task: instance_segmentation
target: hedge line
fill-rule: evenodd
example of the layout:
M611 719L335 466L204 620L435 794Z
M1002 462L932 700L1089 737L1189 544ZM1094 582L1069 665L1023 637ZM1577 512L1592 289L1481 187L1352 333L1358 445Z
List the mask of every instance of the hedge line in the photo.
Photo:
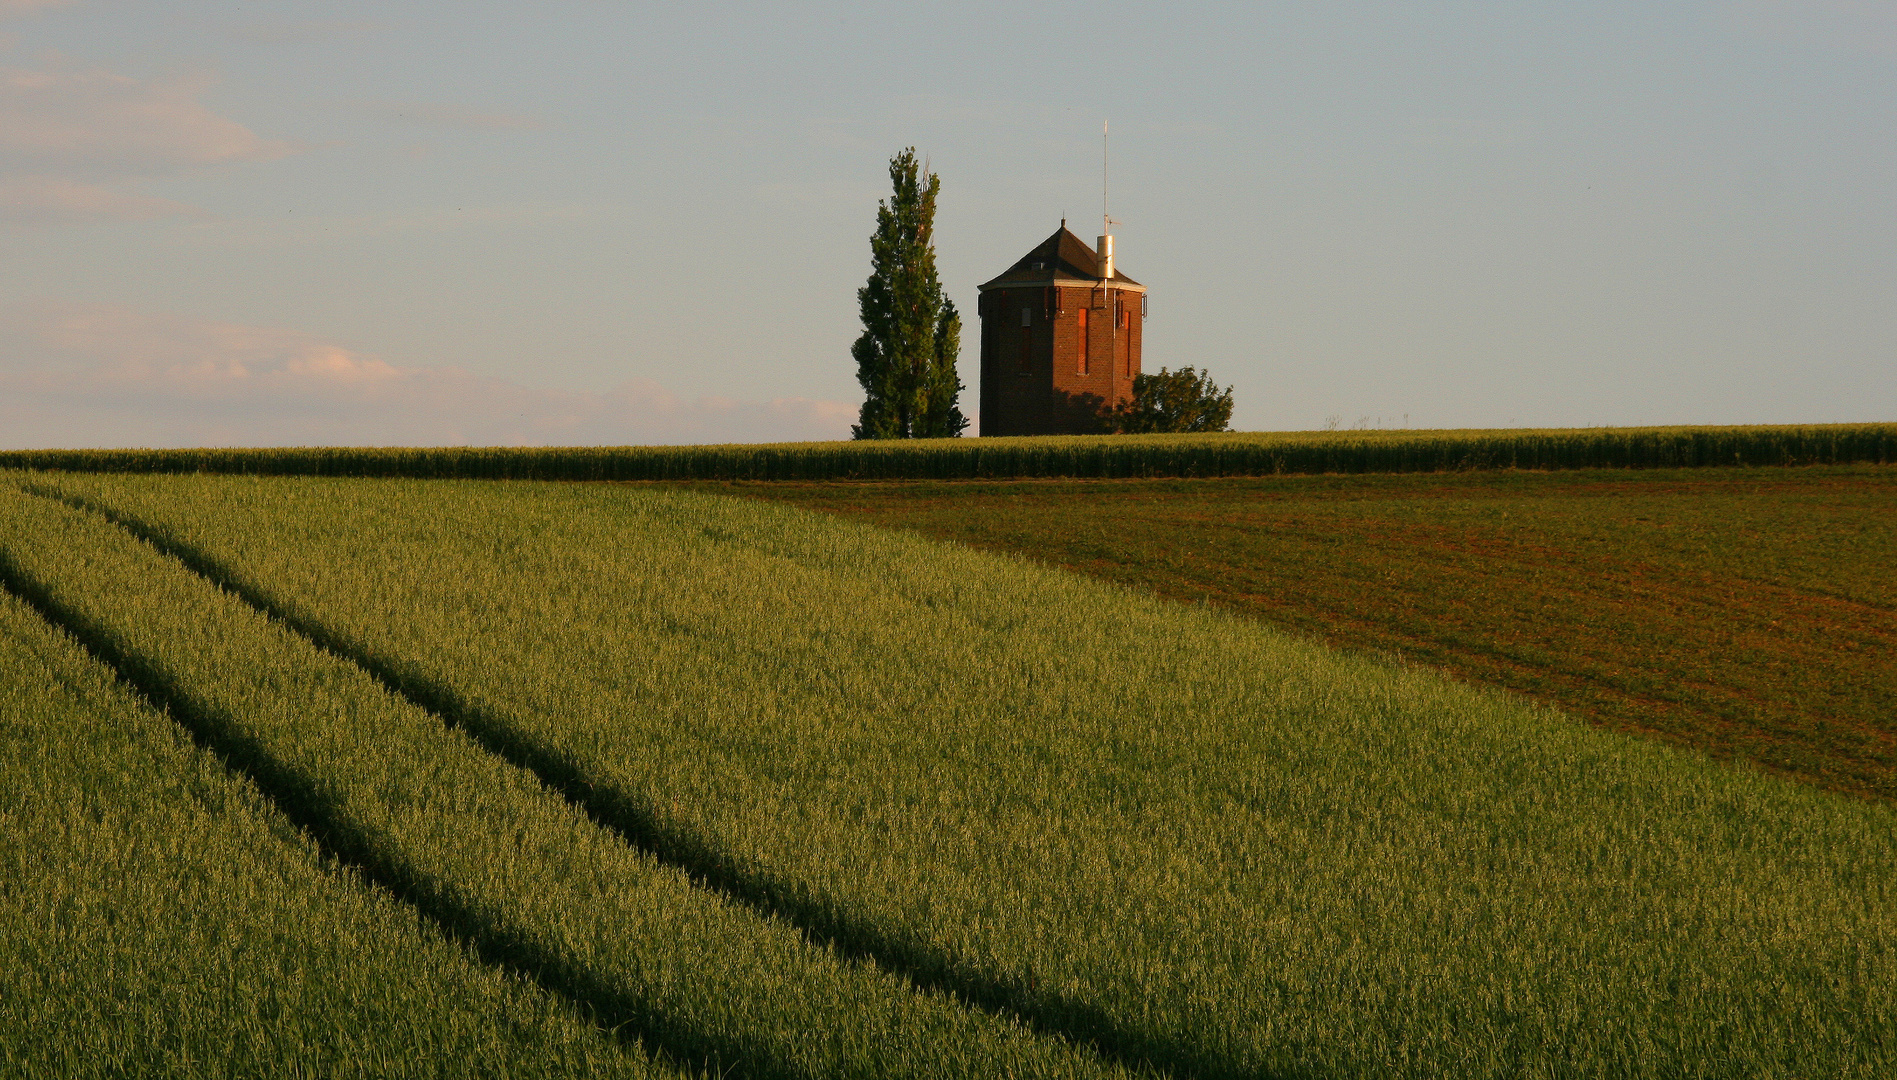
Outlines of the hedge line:
M1149 477L1448 471L1482 469L1659 468L1897 462L1897 423L1840 425L1245 433L1201 435L1082 436L693 446L175 449L57 450L0 451L0 467L106 472L200 472L249 474L572 480L776 480Z

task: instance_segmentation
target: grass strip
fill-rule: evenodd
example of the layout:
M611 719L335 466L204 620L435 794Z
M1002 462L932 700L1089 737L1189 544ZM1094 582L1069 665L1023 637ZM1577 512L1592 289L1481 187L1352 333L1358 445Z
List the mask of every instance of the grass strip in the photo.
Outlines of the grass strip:
M0 451L0 468L78 471L563 480L820 480L1239 476L1289 474L1458 471L1495 469L1660 468L1897 462L1897 424L1698 426L1631 428L1374 431L1027 437L699 446L558 447L318 447Z
M603 1034L568 1006L530 984L483 965L405 907L324 857L259 795L16 597L0 591L0 973L0 1076L76 1079L99 1077L660 1077L674 1074Z
M378 684L359 668L318 648L107 522L15 489L6 498L9 523L1 572L8 583L250 775L278 806L345 862L472 945L490 962L527 976L588 1008L607 1026L627 1029L673 1060L745 1076L1088 1076L1114 1073L1073 1048L910 986L906 981L809 945L789 925L764 919L695 887L685 875L627 847L534 779Z
M1897 819L1889 807L1846 802L1764 775L1583 727L1560 715L1399 665L1341 656L1264 626L995 556L776 507L690 492L552 485L67 476L37 478L200 551L235 582L412 680L438 683L586 781L795 907L833 912L834 926L870 928L873 948L1009 993L1022 1009L1083 1033L1094 1016L1139 1057L1200 1076L1882 1076L1897 1068Z

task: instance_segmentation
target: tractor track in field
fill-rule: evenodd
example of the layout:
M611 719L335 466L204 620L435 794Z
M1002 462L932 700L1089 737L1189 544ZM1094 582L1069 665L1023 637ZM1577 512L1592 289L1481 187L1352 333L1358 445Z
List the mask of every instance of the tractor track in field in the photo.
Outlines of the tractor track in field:
M645 1046L674 1061L760 1061L756 1048L678 1031L622 991L581 968L554 960L474 909L455 903L398 861L377 854L340 820L333 802L297 770L283 764L255 740L235 730L204 708L162 668L122 645L115 636L60 601L51 590L23 572L8 553L0 549L0 589L19 599L50 625L71 637L87 655L106 666L131 693L178 725L196 746L254 785L266 802L313 842L322 858L358 871L365 881L418 913L449 939L469 949L481 962L529 982L576 1005L609 1037ZM796 1076L785 1070L750 1070L754 1076Z
M323 652L358 668L378 684L512 766L522 769L621 842L688 876L692 883L764 918L784 921L811 946L867 963L906 981L915 992L944 994L965 1007L1017 1021L1038 1034L1062 1039L1140 1075L1181 1080L1221 1080L1234 1074L1217 1062L1198 1058L1188 1047L1143 1036L1085 1001L1052 995L1044 987L968 973L952 958L805 895L790 883L741 867L704 839L665 826L635 799L589 782L578 764L524 736L440 682L411 671L265 595L216 559L151 524L82 497L25 482L19 489L109 522ZM400 867L374 854L341 827L314 785L252 741L206 714L175 681L32 580L0 548L0 585L70 636L141 696L174 718L195 742L249 780L328 856L360 870L368 880L415 909L488 962L579 1005L616 1037L635 1037L676 1061L742 1061L734 1075L791 1075L760 1064L759 1049L679 1032L622 991L584 970L549 961L478 913L453 904Z

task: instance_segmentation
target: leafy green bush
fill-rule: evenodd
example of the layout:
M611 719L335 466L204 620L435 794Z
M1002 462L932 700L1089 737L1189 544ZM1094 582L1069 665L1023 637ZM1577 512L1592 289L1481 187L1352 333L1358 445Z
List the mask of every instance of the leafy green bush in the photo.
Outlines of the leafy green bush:
M1140 373L1134 379L1131 398L1115 407L1105 416L1109 429L1118 433L1203 433L1228 431L1233 407L1231 388L1220 389L1208 374L1187 365L1175 372L1163 367L1155 374Z

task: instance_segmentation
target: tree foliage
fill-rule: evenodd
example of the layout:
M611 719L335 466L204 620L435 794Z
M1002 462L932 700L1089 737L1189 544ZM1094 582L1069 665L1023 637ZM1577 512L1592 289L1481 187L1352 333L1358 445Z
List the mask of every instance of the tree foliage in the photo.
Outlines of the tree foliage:
M1216 432L1228 430L1233 407L1231 388L1220 389L1208 374L1187 366L1173 372L1163 367L1157 374L1140 374L1134 377L1132 397L1116 406L1107 416L1110 429L1117 433L1153 433Z
M852 435L859 439L958 437L969 423L956 404L962 385L955 366L959 353L960 320L954 305L944 295L937 275L933 245L933 222L940 177L919 167L913 146L892 158L889 170L894 191L890 200L879 204L876 230L871 239L872 267L868 282L857 292L864 331L851 348L866 397Z

